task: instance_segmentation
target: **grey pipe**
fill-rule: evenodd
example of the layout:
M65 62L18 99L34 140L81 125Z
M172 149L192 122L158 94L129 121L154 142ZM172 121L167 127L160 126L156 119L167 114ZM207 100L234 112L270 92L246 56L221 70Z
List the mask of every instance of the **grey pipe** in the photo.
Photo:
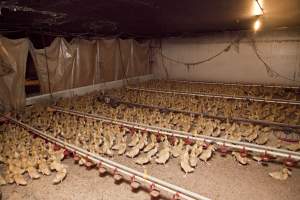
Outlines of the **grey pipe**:
M162 90L141 88L131 87L126 87L126 89L133 90L143 91L148 92L162 93L166 94L194 96L200 97L219 98L223 99L240 100L269 103L281 104L296 105L300 105L300 101L287 100L281 99L266 99L258 97L244 96L237 96L218 94L214 94L198 92L196 93L184 92L173 90Z
M300 89L300 87L294 86L289 86L271 85L255 84L251 84L233 83L229 83L213 82L195 81L176 80L167 80L170 82L181 82L191 84L199 84L216 85L221 85L234 86L251 87L258 87L275 88L292 89Z
M271 126L276 126L291 129L300 129L300 125L292 125L284 123L274 122L263 120L257 120L242 118L234 117L230 118L223 116L217 116L211 115L204 113L200 113L182 110L175 109L149 105L136 103L126 102L128 101L122 101L118 100L118 102L122 103L122 104L138 106L141 107L158 109L167 110L171 112L188 114L192 114L196 116L199 115L208 118L210 118L222 120L227 120L240 122L244 122L256 124ZM111 99L116 98L111 96L110 96Z

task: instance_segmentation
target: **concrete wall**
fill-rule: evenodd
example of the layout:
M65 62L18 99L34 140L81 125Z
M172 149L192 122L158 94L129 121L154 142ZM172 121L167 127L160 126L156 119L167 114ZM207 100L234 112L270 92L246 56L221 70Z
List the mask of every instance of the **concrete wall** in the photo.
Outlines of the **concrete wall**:
M232 41L242 35L243 37L240 42L232 46L230 50L210 61L199 65L187 67L183 64L176 63L167 59L163 59L165 68L167 69L170 79L180 79L197 81L226 82L257 83L264 84L296 85L300 85L300 31L274 31L272 32L260 32L255 34L251 33L222 33L200 36L196 38L172 38L162 40L162 48L163 54L169 57L180 61L193 62L205 59L219 52L227 46ZM158 41L155 45L155 53L153 66L153 70L156 77L165 78L166 74L163 66ZM295 81L291 81L278 77L270 77L267 72L266 68L256 55L253 47L253 43L251 38L253 38L257 47L259 54L272 69L284 76Z

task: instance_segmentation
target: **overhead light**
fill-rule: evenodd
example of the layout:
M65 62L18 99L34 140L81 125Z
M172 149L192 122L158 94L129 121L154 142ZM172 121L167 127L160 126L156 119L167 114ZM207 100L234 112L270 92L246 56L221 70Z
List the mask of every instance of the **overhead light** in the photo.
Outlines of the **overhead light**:
M255 32L259 30L261 27L261 22L259 18L258 16L253 25L253 28Z
M258 15L262 15L264 14L263 5L264 4L263 0L253 0L252 9L251 8L252 15L256 16Z

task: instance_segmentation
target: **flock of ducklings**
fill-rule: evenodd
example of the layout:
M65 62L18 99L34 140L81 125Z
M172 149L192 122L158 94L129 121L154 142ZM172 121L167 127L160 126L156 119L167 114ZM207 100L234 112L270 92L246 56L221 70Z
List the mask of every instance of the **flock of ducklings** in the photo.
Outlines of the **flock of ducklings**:
M214 154L219 147L199 141L193 142L173 137L168 137L138 130L132 130L119 125L93 120L57 112L49 111L44 107L39 107L35 106L26 112L27 116L23 116L24 121L35 127L46 131L53 136L63 140L68 143L81 147L91 152L110 157L124 155L133 159L136 164L141 165L145 165L150 163L165 164L172 158L178 158L180 167L186 173L192 173L200 162L207 162ZM159 110L151 110L143 108L129 107L122 105L113 108L107 104L90 95L61 100L56 104L67 109L71 108L75 110L102 115L116 119L122 119L128 121L169 128L177 130L189 131L195 135L202 134L210 136L227 138L232 140L252 142L258 144L274 146L296 151L300 151L300 143L290 143L282 141L275 137L272 128L268 127L256 126L249 124L242 124L223 122L216 120L207 119L200 116L196 117L179 113L160 113ZM237 152L230 153L236 161L241 165L245 165L249 164L250 158L261 163L262 159L259 155L245 156ZM285 168L279 172L270 173L271 176L280 179L286 179L286 174L291 175L290 171ZM84 158L80 157L76 159L82 165L92 164Z
M233 117L257 120L264 120L274 122L284 123L292 125L300 125L300 105L278 104L259 102L255 102L240 100L225 99L204 97L191 96L176 94L157 93L155 92L143 91L127 89L115 89L107 93L112 97L117 98L124 102L138 103L144 105L156 106L174 109L181 111L187 111L217 116L233 118Z
M22 128L18 126L11 124L2 124L0 130L0 163L4 164L1 166L0 181L0 185L11 184L15 183L18 185L27 185L27 179L39 179L43 175L48 176L52 174L50 173L56 172L55 176L53 180L53 184L57 184L61 182L66 177L67 173L67 167L61 163L65 155L63 149L55 151L54 145L50 143L46 143L43 139L38 138L34 138L29 132Z
M81 147L91 152L110 157L123 155L134 160L137 165L146 165L150 163L165 164L171 159L178 159L179 166L186 173L192 173L201 162L208 162L220 147L200 141L195 142L138 130L129 129L119 125L92 120L52 111L41 105L35 105L27 109L19 118L24 122L68 143ZM206 118L201 115L197 116L140 107L130 106L126 104L112 105L104 102L98 93L94 93L84 96L59 100L56 105L68 109L73 109L79 111L142 124L187 132L197 135L203 135L224 138L237 141L247 142L295 151L300 151L300 142L295 143L285 142L276 136L283 132L268 126L255 125L248 123L235 123ZM19 185L26 185L28 177L32 179L38 179L43 175L49 175L55 171L54 184L60 183L67 175L67 166L61 163L65 156L65 151L37 137L33 137L24 129L14 125L7 123L0 126L0 161L1 165L0 184L15 183ZM209 113L215 115L234 116L268 120L293 124L299 124L300 118L300 110L297 106L273 104L216 99L200 98L127 90L111 90L109 93L125 101L151 105ZM261 163L260 155L250 155L244 156L238 152L229 152L240 165L247 165L251 159ZM271 177L281 180L286 180L291 174L290 169L284 168L279 171L268 173ZM74 156L75 161L88 167L94 164L84 157ZM260 89L248 90L248 94L254 94L261 93ZM242 89L238 87L237 94L247 94ZM272 95L279 96L283 94L279 89ZM168 89L179 89L177 87L165 84ZM155 83L148 83L144 86L150 86L156 88ZM294 99L291 93L288 99Z
M203 135L217 137L238 141L255 143L260 145L264 145L296 151L300 150L300 145L297 143L291 143L283 141L277 136L286 135L281 131L268 126L255 125L247 123L233 123L226 121L222 121L215 119L211 119L200 116L195 116L171 112L162 112L158 109L153 109L138 107L133 107L122 104L116 107L112 107L108 104L102 101L93 95L88 95L86 96L76 97L69 99L63 99L56 104L69 110L71 108L75 110L109 117L115 119L119 119L131 122L170 129L188 132L197 135ZM296 132L289 134L296 135Z
M248 86L213 84L180 82L164 80L152 80L136 85L132 85L135 87L158 90L171 91L185 92L194 93L220 94L235 96L247 96L258 97L268 99L277 99L296 100L299 98L299 94L297 97L296 90L298 89L292 88L268 87Z

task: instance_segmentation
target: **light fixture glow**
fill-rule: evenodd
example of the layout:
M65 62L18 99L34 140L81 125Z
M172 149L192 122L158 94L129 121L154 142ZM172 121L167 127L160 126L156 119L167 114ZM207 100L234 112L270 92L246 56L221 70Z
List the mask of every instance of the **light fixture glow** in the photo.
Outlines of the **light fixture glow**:
M263 15L263 10L262 12L261 6L262 8L264 4L262 3L264 3L263 0L257 0L259 1L253 0L252 9L251 14L255 16L259 15Z
M261 22L258 18L254 23L253 27L255 32L259 30L261 26Z

